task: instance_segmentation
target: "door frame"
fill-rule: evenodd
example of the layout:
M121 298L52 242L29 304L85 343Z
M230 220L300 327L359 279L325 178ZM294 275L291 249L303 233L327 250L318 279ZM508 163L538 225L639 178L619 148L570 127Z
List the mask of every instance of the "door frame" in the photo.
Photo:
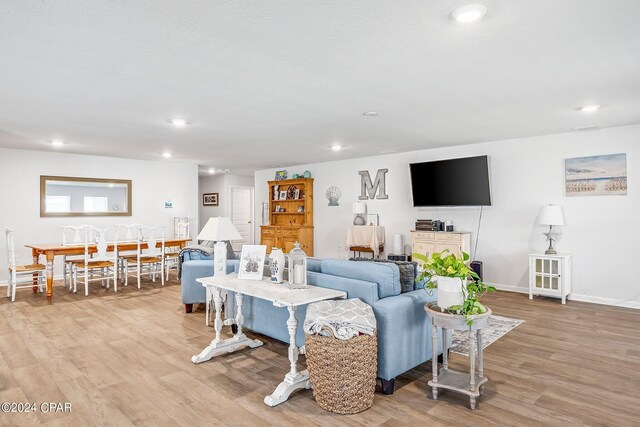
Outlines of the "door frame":
M250 232L248 244L252 245L255 244L255 199L255 188L251 186L231 185L229 188L229 218L233 223L232 213L233 215L233 189L250 189L250 219L251 223L249 228Z

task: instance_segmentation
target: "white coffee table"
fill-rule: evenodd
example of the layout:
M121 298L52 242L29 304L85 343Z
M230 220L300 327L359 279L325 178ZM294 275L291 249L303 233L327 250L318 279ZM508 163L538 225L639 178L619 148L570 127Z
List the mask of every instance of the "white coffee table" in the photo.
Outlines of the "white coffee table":
M262 341L250 339L243 334L242 327L243 320L242 311L242 304L244 295L262 299L272 302L275 307L286 307L289 313L289 317L286 323L290 338L288 357L290 362L290 370L272 394L265 397L264 402L270 406L275 406L286 401L293 391L303 388L307 389L311 388L307 369L298 373L297 366L298 355L304 353L304 348L298 348L296 341L296 332L298 324L295 314L297 307L319 301L338 298L343 299L347 297L346 292L315 286L311 286L303 290L291 290L284 284L273 284L267 276L260 281L238 279L237 273L226 275L196 279L213 295L215 315L214 327L215 331L215 337L211 343L197 355L193 356L191 360L196 364L204 362L221 354L230 353L245 347L255 348L263 345ZM221 318L222 300L221 291L234 291L237 308L235 319L229 319L223 322ZM221 332L223 324L228 325L237 325L237 331L232 338L221 340Z

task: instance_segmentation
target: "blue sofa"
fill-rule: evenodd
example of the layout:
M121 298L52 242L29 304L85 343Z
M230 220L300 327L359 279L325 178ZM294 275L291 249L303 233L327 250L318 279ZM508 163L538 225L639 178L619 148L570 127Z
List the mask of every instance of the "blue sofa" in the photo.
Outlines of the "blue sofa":
M183 262L181 272L181 280L182 286L181 290L182 302L185 306L185 313L191 313L193 308L194 303L206 303L206 293L205 288L195 280L204 277L209 277L213 275L213 255L206 256L198 252L193 251L183 253ZM237 268L238 260L229 260L227 263L227 273L233 273Z
M332 259L308 259L308 280L309 284L347 292L349 298L358 298L372 306L377 320L378 348L378 376L382 381L382 391L387 394L393 393L395 377L431 359L432 355L431 334L431 326L423 307L425 303L435 300L435 296L429 297L422 288L401 294L399 270L395 264L362 262ZM245 296L243 303L244 327L284 342L289 342L289 337L286 322L288 315L286 308L279 308L264 300ZM183 302L187 301L200 302L199 297L204 302L204 290L192 288L203 288L195 279L212 275L212 261L208 260L207 265L200 260L191 260L183 264L182 282L183 290ZM299 322L296 338L299 347L305 342L302 326L306 312L306 306L297 308L296 315ZM238 261L228 261L227 272L237 271ZM235 317L235 305L228 304L228 317ZM438 354L442 354L442 349L438 347ZM233 302L233 293L229 297Z

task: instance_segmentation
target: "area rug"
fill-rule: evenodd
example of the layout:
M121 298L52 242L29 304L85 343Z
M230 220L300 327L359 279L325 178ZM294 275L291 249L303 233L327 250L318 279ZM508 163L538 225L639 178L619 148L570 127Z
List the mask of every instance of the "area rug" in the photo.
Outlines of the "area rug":
M482 336L483 348L486 348L525 321L516 319L492 315L489 319L486 326L482 331ZM468 356L468 333L464 331L453 330L453 341L450 350L452 352Z

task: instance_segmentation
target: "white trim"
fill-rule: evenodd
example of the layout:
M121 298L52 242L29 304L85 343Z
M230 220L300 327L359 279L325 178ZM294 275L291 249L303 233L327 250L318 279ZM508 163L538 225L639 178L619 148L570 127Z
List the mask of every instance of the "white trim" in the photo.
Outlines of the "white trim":
M634 300L621 300L596 296L571 293L568 298L568 300L597 304L635 309L640 309L640 301ZM487 284L493 286L498 290L502 291L528 294L528 287L484 282Z

